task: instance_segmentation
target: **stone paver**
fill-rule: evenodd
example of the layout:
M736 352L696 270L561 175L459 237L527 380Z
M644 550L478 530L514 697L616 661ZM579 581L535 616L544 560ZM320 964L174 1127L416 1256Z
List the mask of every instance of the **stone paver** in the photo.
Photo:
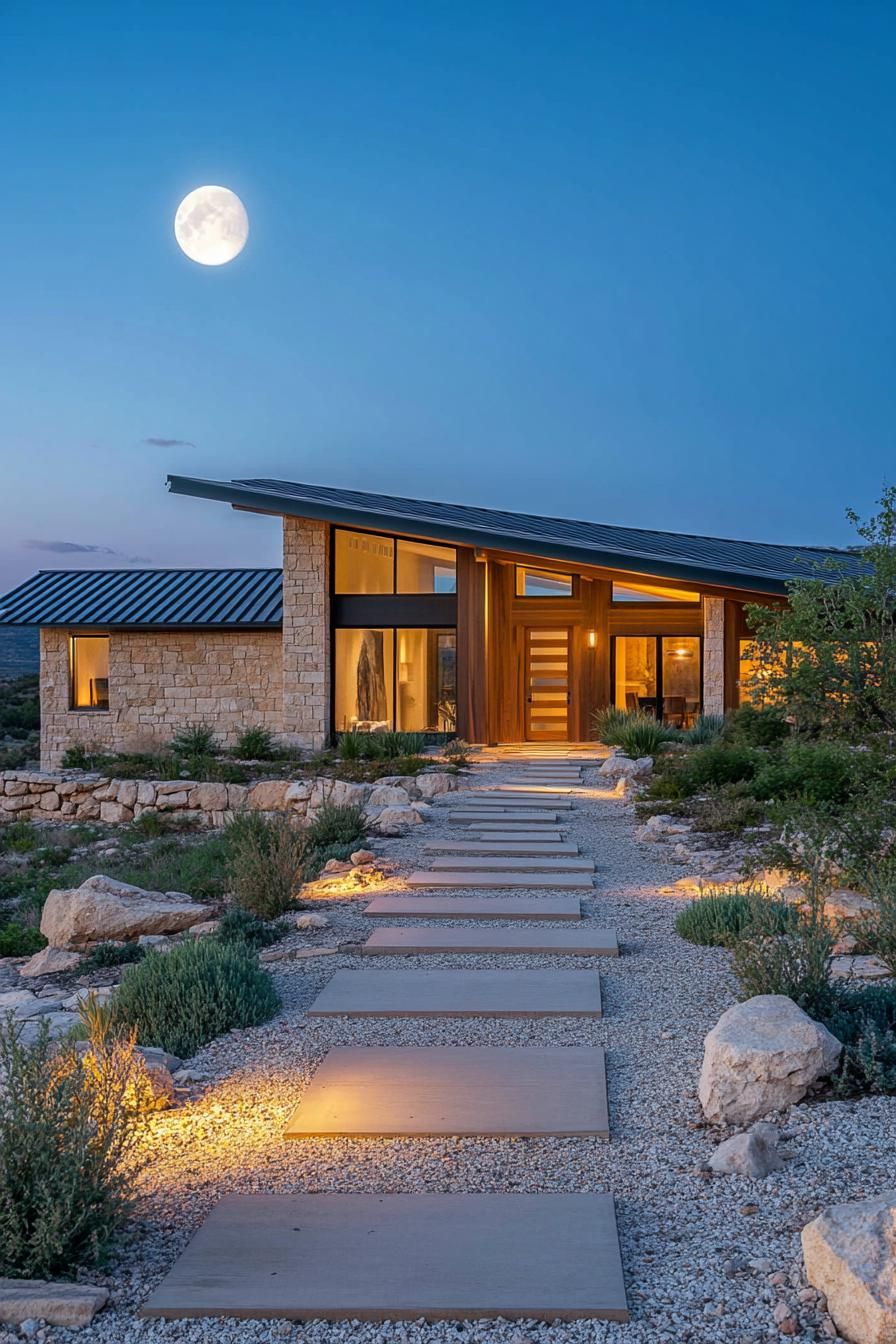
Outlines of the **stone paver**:
M432 871L481 872L594 872L594 860L578 856L521 856L487 855L481 853L469 857L455 855L432 859Z
M580 900L574 896L546 896L542 897L508 896L444 896L440 894L428 896L375 896L363 911L364 915L370 917L444 919L462 920L477 919L555 920L580 920Z
M417 1047L336 1047L327 1054L286 1125L283 1137L294 1139L337 1136L378 1137L443 1135L472 1136L609 1136L604 1051L598 1046L537 1047L443 1046Z
M408 886L414 888L484 889L546 889L589 890L593 889L592 877L585 873L543 872L488 872L479 867L469 871L452 870L447 872L417 870L406 879Z
M493 791L482 791L451 796L448 802L436 804L440 808L465 809L486 807L507 810L528 810L537 809L543 806L556 811L570 811L573 807L572 801L566 796L550 796L518 795Z
M307 1011L310 1016L371 1016L524 1017L569 1016L601 1017L600 981L596 972L559 970L448 970L420 971L401 969L396 971L374 970L367 971L337 970Z
M626 1321L628 1314L612 1196L604 1194L349 1194L233 1195L223 1198L142 1309L141 1316L176 1318L205 1316L363 1321L510 1318L541 1320L592 1318Z
M573 842L558 842L520 839L507 841L495 840L449 840L424 843L424 851L433 854L530 856L551 857L574 856L579 853L579 846Z
M465 824L482 823L489 824L497 820L519 823L558 823L557 811L537 810L526 811L509 809L487 808L474 809L468 808L449 813L448 819L453 824Z
M589 927L556 929L483 926L475 928L459 927L402 927L378 928L363 944L361 951L363 956L415 954L467 953L596 956L619 956L616 931Z
M483 841L495 840L500 841L549 841L562 842L562 834L561 830L535 825L500 822L489 824L473 824L468 829L468 834Z

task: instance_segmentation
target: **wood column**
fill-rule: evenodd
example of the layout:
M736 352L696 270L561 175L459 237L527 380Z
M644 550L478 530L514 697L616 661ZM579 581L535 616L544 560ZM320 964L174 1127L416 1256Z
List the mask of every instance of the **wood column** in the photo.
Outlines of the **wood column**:
M457 664L458 736L472 743L486 743L489 739L488 719L487 632L487 563L476 561L474 551L468 548L457 548Z

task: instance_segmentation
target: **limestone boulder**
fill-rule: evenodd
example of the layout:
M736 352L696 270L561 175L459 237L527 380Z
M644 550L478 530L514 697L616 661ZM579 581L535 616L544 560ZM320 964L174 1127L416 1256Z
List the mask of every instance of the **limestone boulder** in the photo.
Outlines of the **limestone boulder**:
M286 805L302 809L311 797L312 785L310 780L298 780L289 784L284 796Z
M325 801L336 805L365 805L371 786L364 784L326 778L317 778L313 780L308 803L309 809L318 809Z
M286 805L286 795L290 786L287 780L268 780L260 781L250 788L248 798L248 807L254 810L269 811L282 811Z
M728 1009L705 1039L703 1061L699 1084L699 1097L705 1116L714 1123L742 1126L801 1101L813 1084L834 1071L843 1047L829 1031L802 1011L791 999L781 995L761 995Z
M97 941L136 938L143 934L165 934L179 932L213 917L213 907L194 902L185 894L153 892L101 875L88 878L78 889L52 889L44 906L40 928L52 948L70 948Z
M419 774L416 779L417 790L420 797L424 799L429 799L458 789L458 781L456 775L444 772L434 772Z
M604 779L616 781L620 778L638 778L648 775L653 767L653 759L649 757L633 759L617 753L608 757L598 769L598 775Z
M78 953L65 950L55 946L47 946L33 956L19 970L19 975L24 978L33 978L53 974L62 974L72 970L78 965L81 959Z
M413 827L422 823L423 817L416 808L408 807L391 807L385 808L376 815L368 814L369 819L377 832L385 836L399 836L404 834Z
M222 783L206 783L199 785L190 792L189 799L189 807L206 812L219 811L225 811L228 807L228 796L227 785Z
M0 1283L0 1322L7 1325L20 1325L26 1321L43 1321L52 1326L76 1329L89 1325L95 1314L108 1302L109 1292L108 1288L77 1283L1 1278Z
M724 1141L715 1151L709 1161L710 1169L718 1174L738 1174L761 1180L784 1165L778 1150L780 1132L775 1125L759 1122L749 1130Z
M404 787L388 784L379 784L372 789L367 802L368 808L407 807L410 802L410 795Z
M826 1296L828 1310L841 1336L855 1344L892 1344L896 1337L896 1190L890 1190L868 1200L828 1207L801 1231L807 1281Z

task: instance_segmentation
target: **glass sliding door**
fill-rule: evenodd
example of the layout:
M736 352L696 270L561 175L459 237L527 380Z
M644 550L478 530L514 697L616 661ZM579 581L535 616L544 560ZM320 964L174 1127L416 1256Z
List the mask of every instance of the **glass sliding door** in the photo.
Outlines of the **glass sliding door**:
M397 705L397 728L404 731L454 732L456 727L456 637L454 632L429 629L398 629L396 659L397 667L396 695Z
M334 723L335 732L378 732L396 728L401 731L451 733L456 732L457 706L456 630L445 628L387 628L337 628L334 633L333 679Z
M670 726L685 728L691 726L701 710L702 680L701 657L701 640L699 636L617 636L612 640L614 705L621 710L645 712L660 718Z
M391 629L339 629L335 631L334 664L334 714L336 730L340 732L362 731L371 732L389 729L393 726L393 685L394 635Z

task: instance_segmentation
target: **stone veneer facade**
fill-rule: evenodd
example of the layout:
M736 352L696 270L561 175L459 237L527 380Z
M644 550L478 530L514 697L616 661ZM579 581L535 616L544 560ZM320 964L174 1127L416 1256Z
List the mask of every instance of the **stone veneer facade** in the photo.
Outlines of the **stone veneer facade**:
M330 524L294 517L283 517L283 616L282 649L283 678L282 733L290 743L317 750L326 745L330 731L331 668L330 651Z
M724 599L706 595L703 600L704 624L703 653L703 714L724 714L725 710L725 603Z
M232 743L243 729L262 724L275 733L281 731L283 663L279 630L111 631L109 654L109 711L70 710L68 628L46 627L41 630L41 760L44 769L57 769L65 750L76 743L109 751L155 750L167 744L176 731L190 724L209 723L226 745Z

